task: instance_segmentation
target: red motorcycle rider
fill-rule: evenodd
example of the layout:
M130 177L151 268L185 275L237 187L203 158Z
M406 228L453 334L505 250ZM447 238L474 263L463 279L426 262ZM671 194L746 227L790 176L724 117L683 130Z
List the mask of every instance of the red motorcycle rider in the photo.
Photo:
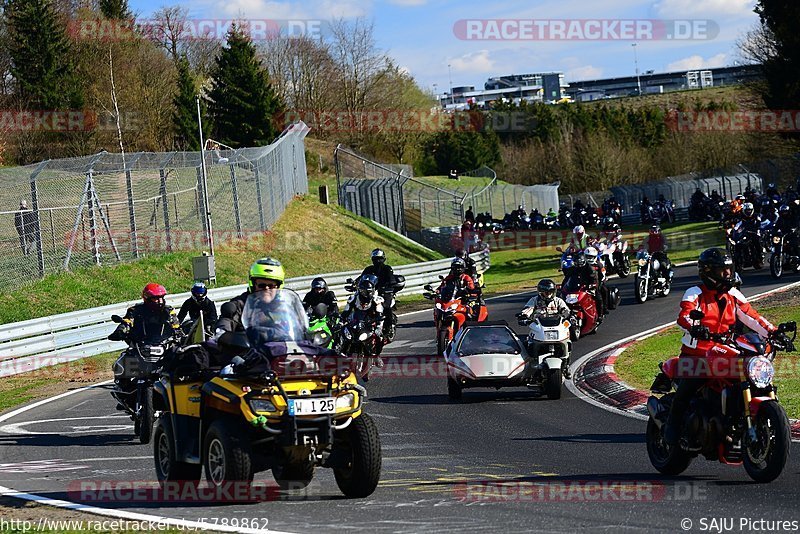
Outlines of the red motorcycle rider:
M684 330L680 358L724 358L728 356L735 357L728 348L708 339L708 333L717 334L726 333L735 325L737 320L763 337L776 330L774 326L755 311L741 292L734 287L736 282L732 259L722 248L710 248L700 254L698 262L698 269L702 284L689 288L682 298L677 324ZM680 438L682 420L691 400L699 389L706 383L708 377L693 376L681 378L672 403L664 434L665 441L671 445L676 445ZM689 317L692 310L700 310L704 315L699 324Z

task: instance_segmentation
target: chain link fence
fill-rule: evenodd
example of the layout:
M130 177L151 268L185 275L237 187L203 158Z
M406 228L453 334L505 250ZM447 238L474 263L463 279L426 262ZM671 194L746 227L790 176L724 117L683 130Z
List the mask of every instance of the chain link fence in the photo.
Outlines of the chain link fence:
M287 128L276 141L265 147L205 151L208 215L204 208L204 187L200 152L139 153L115 154L104 152L90 156L46 161L23 167L0 169L0 263L7 287L14 287L52 274L84 267L106 265L174 251L199 251L208 248L208 227L210 219L215 245L234 239L243 239L266 230L275 223L293 196L308 193L304 145L308 129L305 124L297 123Z
M454 180L452 186L441 187L414 177L410 166L376 163L349 148L340 145L335 149L334 156L339 201L340 205L353 212L376 221L413 238L426 228L454 226L462 224L466 210L471 208L474 213L488 212L498 219L521 205L528 211L536 208L543 212L558 208L558 184L526 186L507 184L498 184L495 171L485 166L473 171L461 173L461 177L484 178L486 183L471 187L460 185Z

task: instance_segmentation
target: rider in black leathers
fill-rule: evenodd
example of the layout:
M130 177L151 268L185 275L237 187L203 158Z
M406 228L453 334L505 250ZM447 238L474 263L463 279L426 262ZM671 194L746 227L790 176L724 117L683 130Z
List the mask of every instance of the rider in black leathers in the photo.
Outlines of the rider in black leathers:
M361 279L368 275L374 275L377 279L376 292L381 296L386 289L391 289L394 284L394 275L392 267L386 263L386 257L385 253L382 249L376 248L371 253L372 265L365 268L361 275ZM384 317L383 326L384 336L387 340L393 337L392 330L394 326L391 315L392 313L391 303L385 302L383 308Z

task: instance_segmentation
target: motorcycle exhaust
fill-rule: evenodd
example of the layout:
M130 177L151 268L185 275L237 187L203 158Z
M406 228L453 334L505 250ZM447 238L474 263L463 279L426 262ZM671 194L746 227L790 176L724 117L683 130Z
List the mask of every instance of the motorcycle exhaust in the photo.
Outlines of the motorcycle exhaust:
M666 410L660 402L659 399L653 396L650 396L647 401L646 406L649 414L652 419L655 423L660 430L665 422L661 419L663 415Z

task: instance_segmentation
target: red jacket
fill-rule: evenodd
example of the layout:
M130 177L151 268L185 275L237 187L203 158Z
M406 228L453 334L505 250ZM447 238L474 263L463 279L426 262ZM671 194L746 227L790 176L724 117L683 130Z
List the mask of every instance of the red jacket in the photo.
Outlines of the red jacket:
M469 275L465 273L458 276L460 286L467 289L470 292L474 292L476 288L473 279ZM442 281L442 286L447 282L454 281L457 277L452 274L448 274Z
M652 253L657 252L666 252L666 241L662 233L656 235L650 234L643 240L641 248L648 251Z
M715 341L705 340L698 340L691 337L690 330L695 321L689 317L689 313L696 308L706 314L699 324L706 326L711 333L725 333L735 324L737 319L746 326L763 337L777 329L770 322L756 312L754 308L749 304L745 296L737 289L732 289L727 292L719 292L709 289L704 285L690 287L685 293L680 304L680 312L676 323L685 331L682 341L682 356L700 356L705 357L708 350L715 345Z

